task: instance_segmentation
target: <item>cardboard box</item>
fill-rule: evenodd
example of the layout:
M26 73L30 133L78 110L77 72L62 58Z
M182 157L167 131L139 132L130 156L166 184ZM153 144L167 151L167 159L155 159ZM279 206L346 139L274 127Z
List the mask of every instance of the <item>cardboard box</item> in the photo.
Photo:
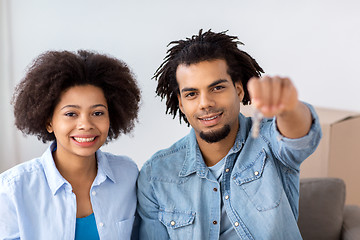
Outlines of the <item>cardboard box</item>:
M360 113L347 111L315 107L317 113L318 113L323 133L323 136L317 149L301 166L300 178L311 177L335 177L343 179L346 185L346 203L360 205L360 121Z

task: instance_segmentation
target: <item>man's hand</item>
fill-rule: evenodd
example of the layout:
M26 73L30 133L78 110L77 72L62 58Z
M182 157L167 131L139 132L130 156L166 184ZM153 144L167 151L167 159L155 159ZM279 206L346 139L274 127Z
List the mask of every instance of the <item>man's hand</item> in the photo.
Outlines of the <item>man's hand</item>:
M274 77L265 76L262 79L254 77L249 80L248 85L248 89L251 99L252 105L260 111L264 116L269 118L280 114L287 111L291 111L295 109L299 101L297 91L293 84L289 78L284 78L276 76Z
M282 135L289 138L298 138L307 134L311 127L312 119L310 111L307 106L299 101L297 91L295 87L289 78L283 78L277 76L273 77L266 76L260 79L255 77L250 79L247 86L251 99L252 104L266 117L268 118L276 116L277 120L277 126Z

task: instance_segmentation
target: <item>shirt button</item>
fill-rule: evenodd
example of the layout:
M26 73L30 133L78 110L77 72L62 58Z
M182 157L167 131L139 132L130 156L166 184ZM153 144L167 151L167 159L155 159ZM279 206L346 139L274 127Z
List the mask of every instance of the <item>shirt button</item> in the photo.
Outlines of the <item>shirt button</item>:
M216 219L215 221L214 219L213 224L216 225L217 223Z
M92 195L95 196L96 195L96 191L92 191Z
M102 223L101 221L99 224L100 227L103 227L104 225L103 221Z
M238 227L240 225L238 224L240 223L236 222L234 223L235 227Z
M230 170L228 167L225 171L225 172L229 172Z
M256 176L260 173L257 171L255 171L254 174Z
M173 227L175 225L175 221L171 221L170 223Z
M229 198L228 194L227 196L226 194L225 199L228 200Z
M217 188L213 188L213 191L217 192L218 189Z

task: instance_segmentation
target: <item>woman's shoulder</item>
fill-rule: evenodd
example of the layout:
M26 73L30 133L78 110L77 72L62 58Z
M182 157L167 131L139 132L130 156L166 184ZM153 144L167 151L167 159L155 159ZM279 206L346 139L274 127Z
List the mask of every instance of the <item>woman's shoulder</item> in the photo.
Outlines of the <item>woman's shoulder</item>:
M126 166L128 167L137 169L137 165L136 164L130 157L123 155L117 155L107 152L101 152L101 153L105 159L106 159L110 166L116 167L117 166Z
M133 179L137 179L138 173L139 172L138 168L136 164L130 157L122 155L117 155L110 153L106 152L98 151L98 162L99 168L102 168L106 171L104 172L113 173L109 175L113 175L116 178L121 178L126 176L128 178Z
M17 165L7 170L0 174L0 185L3 187L7 186L10 187L19 183L26 182L33 180L34 178L38 178L42 175L38 173L44 171L44 169L40 158L36 158Z

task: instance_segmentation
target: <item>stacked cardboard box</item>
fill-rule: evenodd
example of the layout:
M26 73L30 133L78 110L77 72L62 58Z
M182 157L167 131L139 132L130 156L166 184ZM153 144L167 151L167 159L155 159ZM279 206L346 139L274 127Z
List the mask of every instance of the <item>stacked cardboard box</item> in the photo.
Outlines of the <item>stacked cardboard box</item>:
M317 149L301 166L301 172L300 176L303 178L308 177L335 177L343 179L346 185L346 203L360 205L360 113L347 111L315 107L319 117L323 133L323 136Z

